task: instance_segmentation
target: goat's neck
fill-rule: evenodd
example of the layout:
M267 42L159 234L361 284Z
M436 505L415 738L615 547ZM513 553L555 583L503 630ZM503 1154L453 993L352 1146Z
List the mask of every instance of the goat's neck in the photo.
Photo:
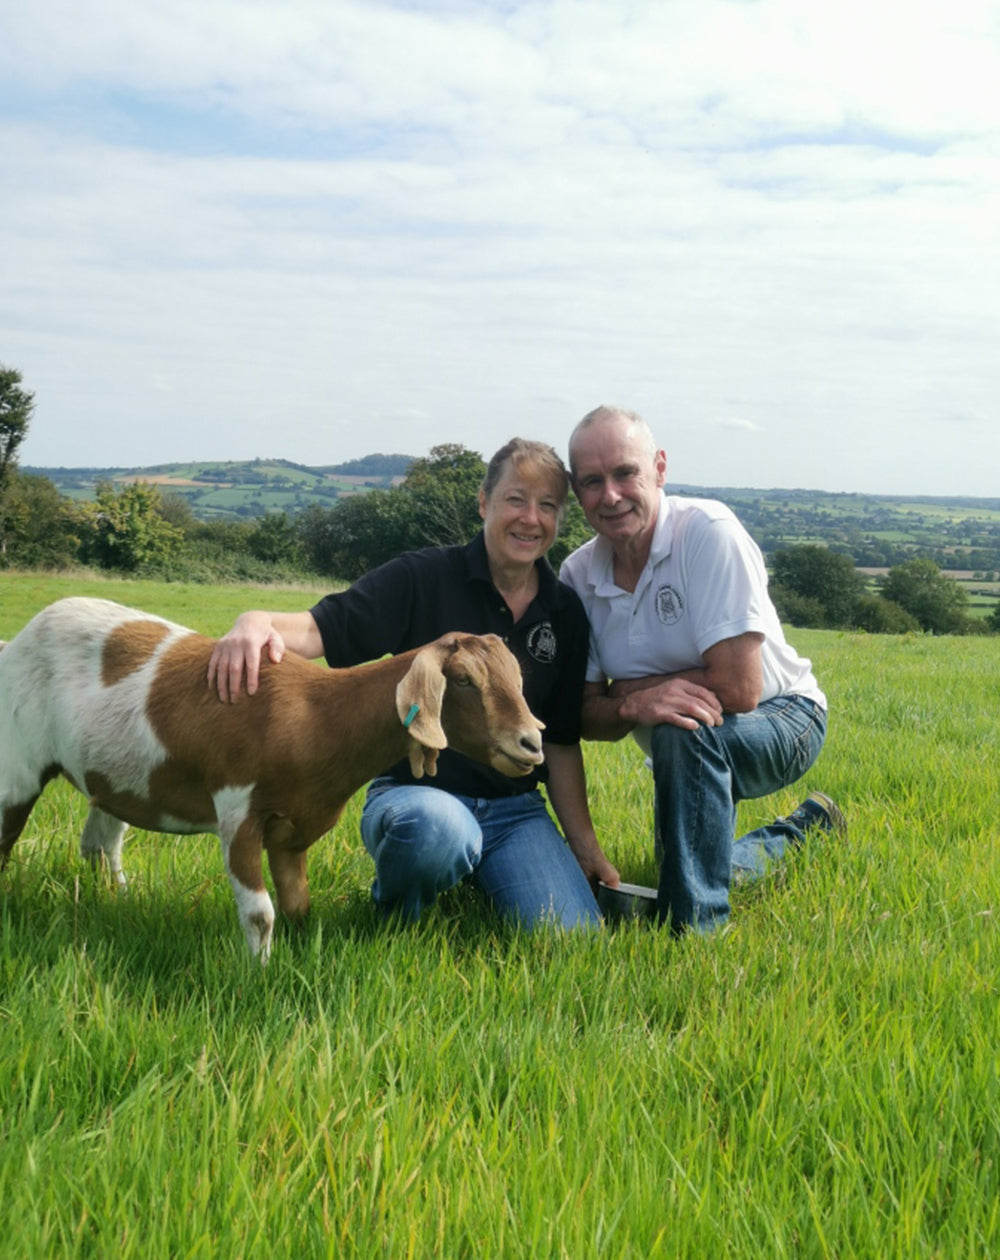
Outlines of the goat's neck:
M329 754L321 746L327 742L321 739L317 752L321 760L329 764L328 773L351 794L407 755L410 738L400 719L396 705L396 690L417 651L413 651L349 670L332 669L322 675L325 685L321 694L324 726L333 735Z

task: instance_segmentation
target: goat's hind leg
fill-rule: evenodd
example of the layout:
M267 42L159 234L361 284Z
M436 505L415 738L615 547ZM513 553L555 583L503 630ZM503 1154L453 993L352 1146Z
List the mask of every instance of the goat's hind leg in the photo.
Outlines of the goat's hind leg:
M127 825L92 804L83 829L80 846L81 855L87 859L95 870L106 864L111 877L122 890L128 885L122 866L121 857Z
M0 871L6 866L12 849L23 830L30 814L41 793L39 791L25 801L15 802L0 798Z
M294 921L301 921L307 915L310 903L305 850L294 851L269 842L267 846L268 862L277 897L278 908L283 915Z
M5 764L0 765L0 871L5 867L14 845L22 833L33 808L48 783L60 773L59 765L50 765L40 772L29 760L15 758L12 754Z

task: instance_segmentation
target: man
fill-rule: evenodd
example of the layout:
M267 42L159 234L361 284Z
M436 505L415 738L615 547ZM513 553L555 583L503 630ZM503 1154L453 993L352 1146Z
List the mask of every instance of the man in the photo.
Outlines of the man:
M678 932L688 928L710 932L728 919L730 879L760 876L811 828L842 829L843 817L829 798L815 792L789 816L734 841L737 801L769 794L799 779L817 759L826 731L826 701L806 661L787 644L768 592L766 571L760 551L729 509L717 502L664 495L667 460L643 419L634 413L603 405L583 418L570 435L571 482L596 536L565 560L559 577L578 592L590 618L591 641L583 706L583 735L591 739L619 739L631 733L650 758L654 777L656 845L661 862L658 915Z

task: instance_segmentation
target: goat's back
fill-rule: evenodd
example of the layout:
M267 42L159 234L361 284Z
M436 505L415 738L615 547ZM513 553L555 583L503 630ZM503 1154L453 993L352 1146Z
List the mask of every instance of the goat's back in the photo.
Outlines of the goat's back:
M37 614L0 653L0 746L8 748L10 757L26 765L58 766L79 784L89 765L134 761L148 765L150 736L144 702L161 656L169 645L193 632L160 618L101 599L73 597L58 601Z

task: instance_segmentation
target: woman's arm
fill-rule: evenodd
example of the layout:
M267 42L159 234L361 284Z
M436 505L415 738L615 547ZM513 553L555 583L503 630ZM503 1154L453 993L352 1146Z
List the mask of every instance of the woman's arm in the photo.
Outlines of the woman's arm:
M597 839L590 813L587 797L585 771L580 745L564 745L545 743L544 749L549 775L546 787L549 800L568 843L579 864L593 886L600 880L614 888L620 881L619 873L606 857Z
M323 645L319 630L311 613L273 613L256 610L242 614L228 633L217 641L210 658L208 670L208 686L217 688L221 701L236 700L244 684L250 696L257 690L261 657L266 648L270 660L277 663L288 649L311 660L323 656Z

